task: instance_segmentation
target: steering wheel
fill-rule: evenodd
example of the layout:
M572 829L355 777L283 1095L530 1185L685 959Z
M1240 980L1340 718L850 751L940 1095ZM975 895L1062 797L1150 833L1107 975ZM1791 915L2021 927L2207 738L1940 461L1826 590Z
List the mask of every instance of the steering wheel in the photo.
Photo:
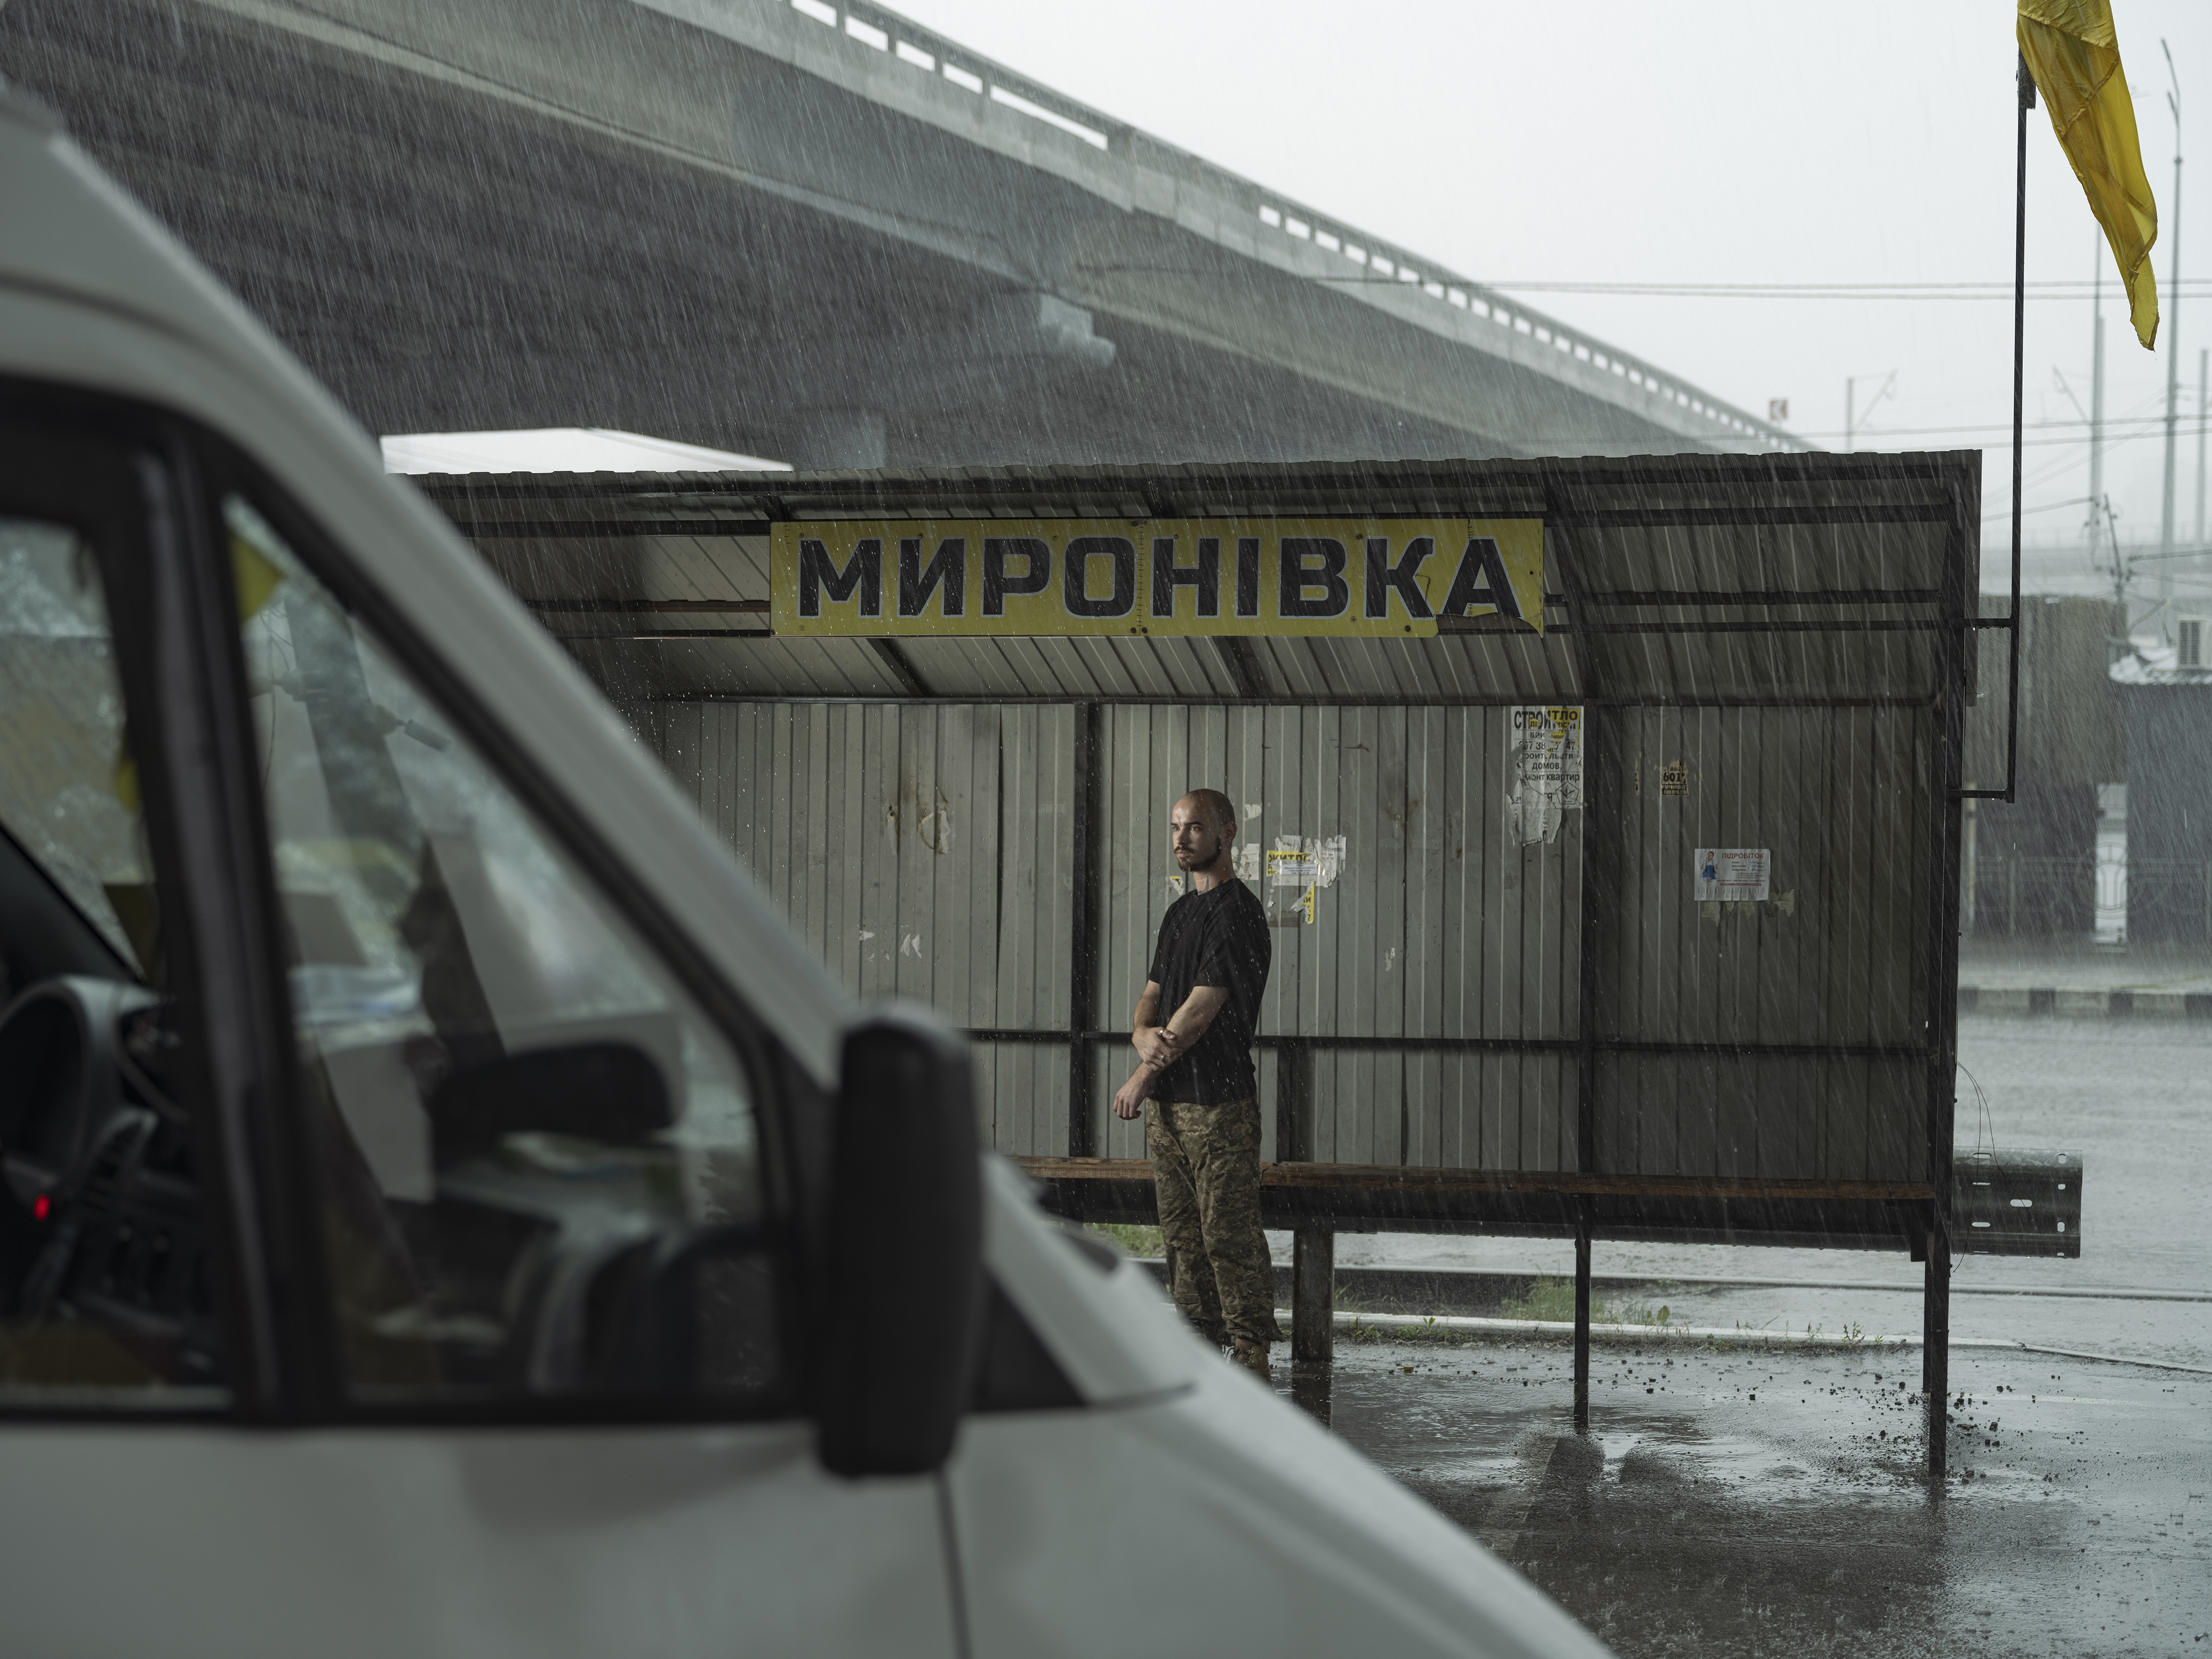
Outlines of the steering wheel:
M210 1382L218 1376L217 1344L189 1119L177 1105L170 1079L179 1046L170 1004L133 984L70 975L33 984L0 1012L0 1316L19 1331L70 1322L97 1325L166 1382Z

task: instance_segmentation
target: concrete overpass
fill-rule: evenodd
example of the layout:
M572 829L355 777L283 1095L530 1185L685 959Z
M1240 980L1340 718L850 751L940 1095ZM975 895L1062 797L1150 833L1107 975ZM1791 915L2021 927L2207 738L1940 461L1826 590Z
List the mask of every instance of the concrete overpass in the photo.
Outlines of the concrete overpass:
M872 4L787 0L16 0L0 12L0 72L58 107L77 137L231 283L375 431L611 426L828 466L1511 455L1797 447L1795 440L1669 373L1420 257L1151 137Z

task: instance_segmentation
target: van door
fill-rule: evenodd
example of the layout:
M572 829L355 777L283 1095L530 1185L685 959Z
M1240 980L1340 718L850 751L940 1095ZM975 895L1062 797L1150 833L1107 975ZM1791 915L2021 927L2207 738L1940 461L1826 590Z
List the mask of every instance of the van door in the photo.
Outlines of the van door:
M181 883L228 859L227 905L254 960L219 981L201 967L209 1033L232 1029L251 1082L220 1213L236 1224L240 1316L225 1322L192 1417L77 1418L64 1432L0 1422L0 1480L49 1502L14 1505L0 1532L10 1638L59 1650L260 1653L952 1652L954 1626L939 1489L931 1479L844 1482L823 1474L813 1451L799 1216L787 1145L804 1086L744 1010L622 904L620 868L562 836L558 781L503 773L500 745L404 645L370 627L313 520L211 438L175 434L155 514L173 557L198 560L203 601L191 641L207 769L176 787L227 844L179 836ZM110 901L109 950L132 951L125 832L109 825L106 860L77 884ZM40 1303L77 1317L82 1297Z

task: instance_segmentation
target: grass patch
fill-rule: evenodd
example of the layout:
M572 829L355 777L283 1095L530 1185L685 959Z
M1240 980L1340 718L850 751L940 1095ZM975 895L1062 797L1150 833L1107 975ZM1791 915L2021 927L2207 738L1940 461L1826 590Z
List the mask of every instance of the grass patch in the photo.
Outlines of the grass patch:
M1573 1281L1561 1279L1537 1279L1524 1297L1508 1298L1501 1304L1500 1316L1510 1319L1571 1323L1575 1316L1575 1286ZM1667 1304L1656 1307L1642 1300L1597 1300L1594 1296L1590 1316L1594 1324L1647 1325L1660 1328L1668 1325L1672 1313Z
M1091 1231L1113 1242L1126 1254L1133 1257L1158 1258L1164 1255L1162 1231L1157 1226L1127 1224L1090 1224Z

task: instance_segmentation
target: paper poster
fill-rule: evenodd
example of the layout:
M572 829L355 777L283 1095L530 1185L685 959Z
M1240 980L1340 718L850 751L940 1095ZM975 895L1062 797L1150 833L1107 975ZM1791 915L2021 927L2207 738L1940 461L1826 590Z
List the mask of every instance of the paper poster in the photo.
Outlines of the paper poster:
M1771 848L1698 848L1693 852L1693 897L1699 901L1766 901L1770 898Z
M1269 882L1276 887L1329 887L1343 870L1347 842L1345 836L1303 837L1288 836L1278 837L1277 844L1266 853Z
M1508 712L1516 780L1510 799L1510 817L1522 845L1555 841L1565 812L1582 809L1583 795L1583 710L1576 707L1534 706L1514 708Z

